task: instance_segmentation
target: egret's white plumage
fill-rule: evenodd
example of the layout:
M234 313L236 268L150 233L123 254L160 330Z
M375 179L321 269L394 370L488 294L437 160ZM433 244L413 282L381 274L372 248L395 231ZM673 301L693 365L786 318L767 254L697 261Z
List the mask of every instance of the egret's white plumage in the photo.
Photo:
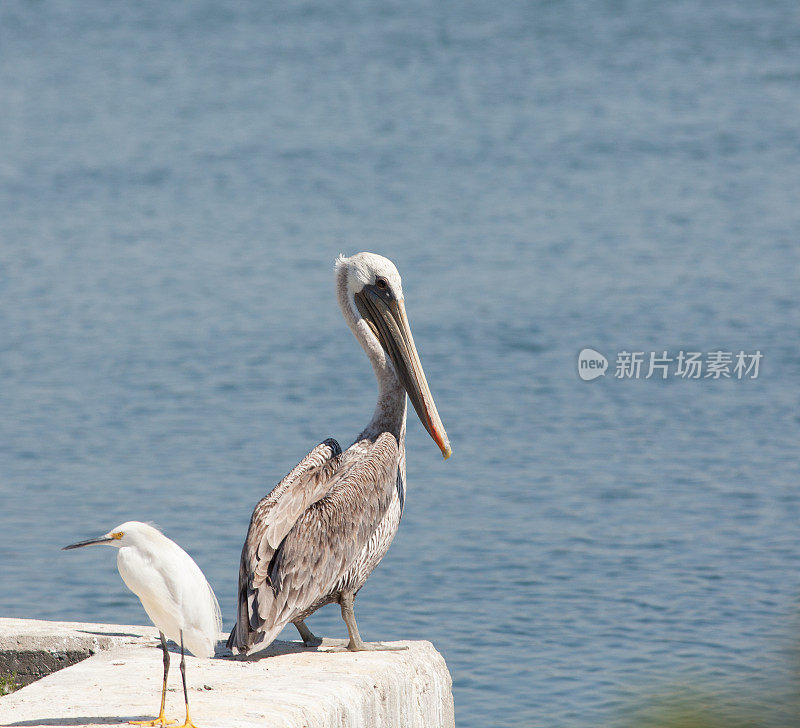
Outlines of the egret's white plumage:
M164 657L164 677L159 717L151 721L136 722L151 726L164 726L170 723L164 716L164 708L169 660L165 636L181 645L181 668L186 706L186 720L183 727L192 727L189 714L185 675L184 645L197 657L213 657L215 645L221 629L221 615L217 600L203 573L191 557L179 546L150 524L129 520L103 536L76 543L64 548L70 549L97 544L111 545L118 549L117 566L124 583L138 597L154 625L159 629Z
M153 624L169 638L179 644L182 630L184 644L196 657L213 657L216 642L221 629L220 609L215 596L203 573L192 558L179 546L152 526L137 521L120 524L114 531L123 533L123 537L110 543L118 547L117 564L121 576L127 587L138 596Z

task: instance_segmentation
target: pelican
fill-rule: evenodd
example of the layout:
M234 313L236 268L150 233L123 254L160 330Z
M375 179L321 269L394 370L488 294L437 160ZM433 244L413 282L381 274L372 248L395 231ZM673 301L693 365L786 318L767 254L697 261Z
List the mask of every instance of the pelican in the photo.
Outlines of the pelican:
M400 275L390 259L364 251L348 258L340 255L335 264L336 293L344 318L369 358L378 382L378 399L372 418L350 447L343 451L335 439L327 439L315 447L254 509L240 560L237 621L226 644L235 652L245 653L266 648L287 624L294 623L305 645L321 645L303 620L325 604L338 603L350 637L345 649L353 651L391 649L384 645L362 641L354 614L354 597L386 553L399 526L406 494L405 442L407 394L424 426L447 460L452 450L422 369L406 315Z

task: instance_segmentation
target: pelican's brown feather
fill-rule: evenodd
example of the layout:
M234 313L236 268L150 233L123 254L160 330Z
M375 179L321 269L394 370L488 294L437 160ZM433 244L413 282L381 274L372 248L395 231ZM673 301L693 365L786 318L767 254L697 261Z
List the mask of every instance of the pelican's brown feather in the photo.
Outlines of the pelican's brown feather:
M279 545L283 535L278 540L278 535L283 529L287 534L308 503L325 494L321 489L326 481L325 475L336 469L334 464L341 455L341 448L335 439L327 439L313 449L257 505L252 514L247 536L241 553L238 594L238 615L237 623L228 641L228 646L243 649L252 644L256 632L262 628L263 622L259 615L256 602L258 589L265 581L275 550L270 544L274 539Z
M239 618L228 645L244 651L260 643L268 644L287 623L306 617L308 613L336 597L335 588L351 570L354 579L360 571L353 566L378 528L396 494L398 443L391 433L382 433L373 443L362 441L355 444L347 453L335 455L296 479L288 488L284 488L270 508L256 509L244 549L240 573ZM274 526L273 515L278 514L277 522L284 523L301 503L307 503L275 550L267 535ZM347 454L359 454L348 462ZM307 495L297 495L298 490L307 491ZM273 533L281 533L277 526Z
M282 625L306 615L334 593L334 588L350 570L378 528L396 494L398 451L398 443L390 433L382 433L363 455L352 465L345 464L334 477L327 494L307 508L287 535L276 553L269 574L273 589L259 598L259 609L266 626L271 622Z

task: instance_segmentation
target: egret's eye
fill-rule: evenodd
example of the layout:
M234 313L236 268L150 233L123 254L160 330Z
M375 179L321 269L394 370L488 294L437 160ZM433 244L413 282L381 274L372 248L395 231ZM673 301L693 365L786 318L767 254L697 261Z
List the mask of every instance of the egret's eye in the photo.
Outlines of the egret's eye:
M382 277L378 277L376 280L376 285L378 289L382 290L386 290L388 287L388 283L386 279Z
M124 535L124 533L120 531L121 532L115 532L111 534L111 538L117 540L121 540Z

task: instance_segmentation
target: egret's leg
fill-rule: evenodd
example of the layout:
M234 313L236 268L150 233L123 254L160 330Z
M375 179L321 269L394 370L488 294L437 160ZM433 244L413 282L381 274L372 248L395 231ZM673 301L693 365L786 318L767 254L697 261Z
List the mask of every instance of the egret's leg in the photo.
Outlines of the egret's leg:
M340 603L342 616L347 626L350 638L349 642L345 649L352 651L398 650L406 650L408 646L389 646L378 643L372 643L364 642L359 633L354 613L354 600L355 596L354 592L349 592L341 594Z
M185 670L185 656L182 629L180 633L181 643L181 658L180 669L182 677L182 681L185 700L186 714L186 718L184 724L179 728L197 728L191 720L189 709L188 698Z
M157 726L168 726L178 721L166 719L164 714L165 702L167 687L167 679L170 663L170 659L165 636L161 631L159 633L163 654L163 660L164 670L160 708L158 718L147 721L130 721L131 724L153 727Z
M322 639L314 635L303 620L298 620L293 623L297 629L305 646L312 647L318 646L322 644Z

